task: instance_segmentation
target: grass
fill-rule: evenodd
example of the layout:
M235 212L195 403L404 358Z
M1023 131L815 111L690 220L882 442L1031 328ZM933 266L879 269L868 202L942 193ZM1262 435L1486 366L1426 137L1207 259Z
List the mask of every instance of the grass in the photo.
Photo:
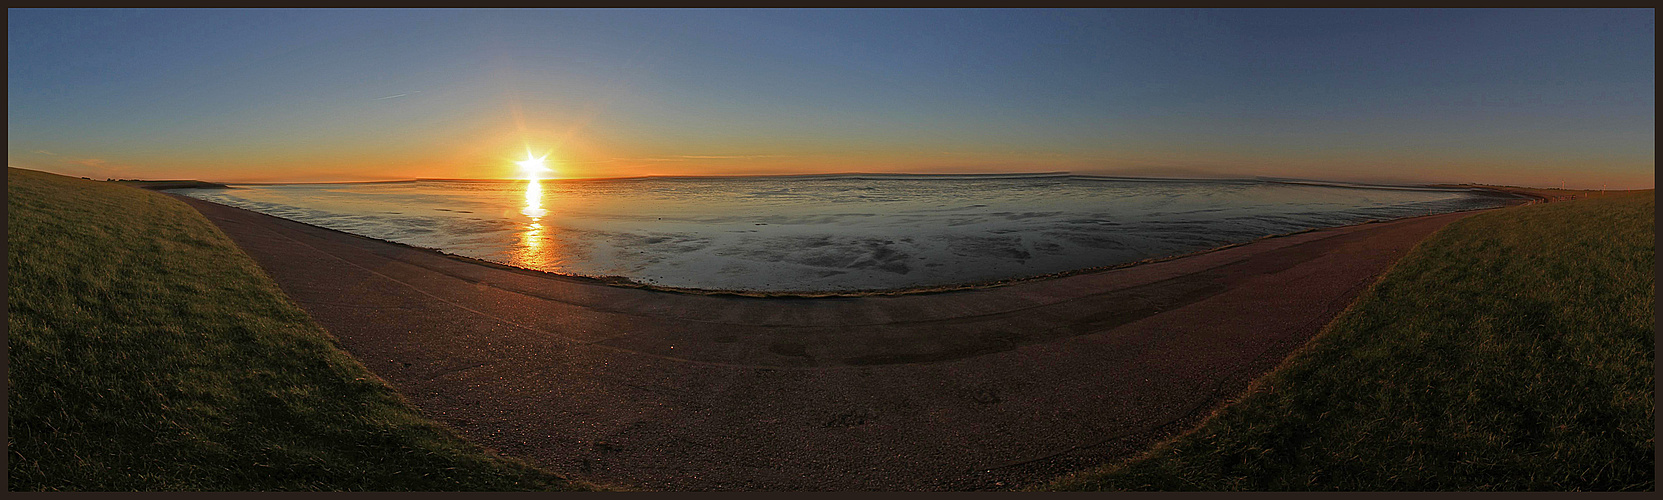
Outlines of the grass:
M1070 475L1044 487L1057 490L1647 490L1655 489L1654 334L1655 192L1648 190L1507 209L1476 215L1453 224L1421 243L1310 344L1233 405L1226 406L1198 428L1131 461Z
M8 168L8 487L15 490L556 490L585 487L469 443L411 408L390 387L337 347L335 340L288 300L259 267L198 212L165 195L125 186Z

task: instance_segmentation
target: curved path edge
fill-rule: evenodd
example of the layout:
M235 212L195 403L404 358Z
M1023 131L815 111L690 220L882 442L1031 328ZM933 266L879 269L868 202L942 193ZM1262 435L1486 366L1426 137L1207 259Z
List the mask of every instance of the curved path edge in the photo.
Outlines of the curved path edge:
M263 267L282 289L351 352L423 411L478 442L577 479L649 489L698 490L951 490L1019 487L1132 454L1187 428L1268 371L1318 332L1393 263L1431 233L1474 212L1452 213L1307 232L1162 262L996 287L925 294L862 297L780 298L685 294L606 285L506 269L185 197L176 197L203 213Z

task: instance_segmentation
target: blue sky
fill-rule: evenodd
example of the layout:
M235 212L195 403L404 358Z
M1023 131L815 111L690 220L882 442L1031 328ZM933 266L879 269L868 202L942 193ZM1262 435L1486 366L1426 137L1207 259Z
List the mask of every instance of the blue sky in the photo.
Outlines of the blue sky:
M8 21L8 164L78 175L274 181L508 176L527 148L550 155L560 175L580 177L658 174L1059 171L1182 176L1268 176L1390 182L1479 182L1509 184L1654 185L1654 11L1650 10L243 10L13 10Z

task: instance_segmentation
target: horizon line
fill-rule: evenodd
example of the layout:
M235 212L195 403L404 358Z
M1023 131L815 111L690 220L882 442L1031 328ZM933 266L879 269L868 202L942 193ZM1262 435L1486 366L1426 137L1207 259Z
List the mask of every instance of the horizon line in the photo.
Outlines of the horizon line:
M1069 177L1147 181L1254 181L1296 184L1309 183L1337 187L1356 186L1414 188L1509 187L1537 189L1562 189L1554 187L1519 186L1470 182L1394 183L1379 183L1302 178L1265 176L1217 177L1161 177L1124 175L1078 174L1071 171L968 173L860 172L856 171L806 174L722 174L700 175L649 175L602 177L560 177L537 179L555 181L591 181L657 179L794 178L869 176L906 177L969 177L990 178ZM311 185L334 184L385 184L430 181L471 182L502 182L525 181L530 179L510 177L482 178L464 178L424 177L393 179L324 181L214 181L199 179L155 179L106 177L110 180L118 180L157 182L170 181L194 181L228 185ZM1612 191L1641 191L1653 188L1616 189ZM37 171L72 177L84 177L41 170ZM1590 191L1593 189L1564 189L1571 191ZM35 170L11 165L7 168Z

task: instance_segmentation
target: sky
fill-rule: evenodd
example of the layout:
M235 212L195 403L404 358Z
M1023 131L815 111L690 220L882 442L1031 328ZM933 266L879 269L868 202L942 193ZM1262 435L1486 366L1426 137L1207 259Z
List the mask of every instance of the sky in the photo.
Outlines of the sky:
M1157 177L1272 177L1403 184L1471 183L1580 188L1653 188L1655 181L1655 11L1651 10L8 10L8 165L95 178L197 179L225 182L301 182L444 178L508 178L522 175L515 161L546 154L551 178L857 172L962 173L1046 172Z

